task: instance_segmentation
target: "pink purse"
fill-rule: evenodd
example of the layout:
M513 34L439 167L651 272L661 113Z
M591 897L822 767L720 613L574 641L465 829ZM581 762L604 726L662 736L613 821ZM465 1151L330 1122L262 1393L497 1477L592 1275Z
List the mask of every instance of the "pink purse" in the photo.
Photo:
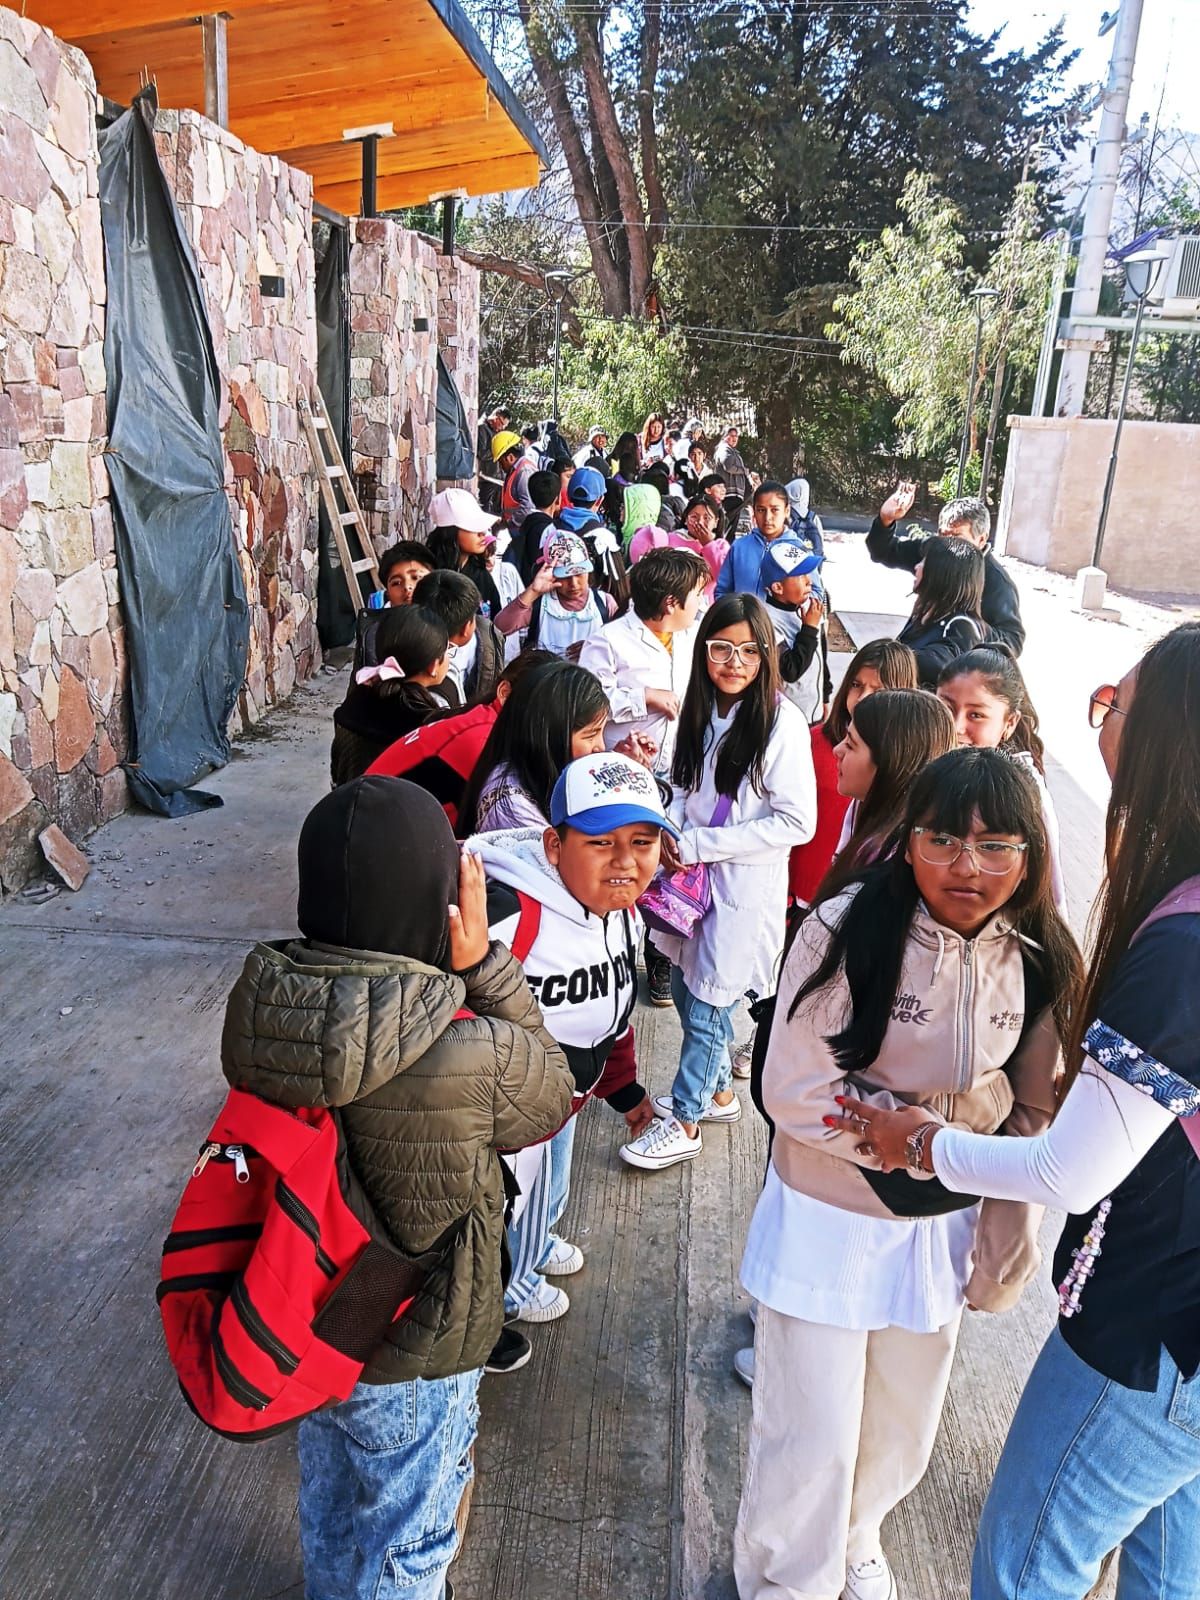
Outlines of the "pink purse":
M708 869L704 863L692 863L669 873L659 872L637 901L638 907L648 928L669 935L686 938L691 936L699 922L711 907L711 892ZM720 796L708 826L722 827L732 810L732 797Z

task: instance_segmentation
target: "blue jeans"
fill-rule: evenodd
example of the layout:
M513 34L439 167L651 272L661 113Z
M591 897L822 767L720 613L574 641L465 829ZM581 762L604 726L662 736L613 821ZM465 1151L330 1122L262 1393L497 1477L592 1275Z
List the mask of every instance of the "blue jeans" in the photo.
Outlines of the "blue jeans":
M1043 1348L1021 1398L980 1522L973 1563L971 1600L1081 1600L1095 1582L1105 1554L1121 1543L1117 1600L1195 1600L1200 1569L1200 1375L1186 1383L1164 1349L1156 1392L1135 1391L1102 1376L1073 1353L1056 1328Z
M687 988L679 967L671 966L672 997L684 1032L680 1060L672 1088L673 1110L679 1121L696 1124L716 1093L730 1089L733 1083L730 1050L734 1035L734 1016L738 1003L723 1007L713 1006L693 996Z
M299 1426L299 1517L306 1600L443 1600L446 1570L456 1552L455 1515L472 1473L470 1451L477 1432L479 1369L445 1379L382 1385L358 1384L345 1402L307 1417Z

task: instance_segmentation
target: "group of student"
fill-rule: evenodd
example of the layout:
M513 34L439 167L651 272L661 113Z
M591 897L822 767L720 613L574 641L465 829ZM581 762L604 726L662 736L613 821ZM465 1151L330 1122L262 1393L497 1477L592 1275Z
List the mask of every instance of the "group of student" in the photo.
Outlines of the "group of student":
M270 962L285 967L291 1007L224 1066L232 1082L252 1089L292 1028L318 1066L298 1094L340 1108L350 1161L386 1232L434 1266L349 1400L300 1425L300 1522L307 1600L446 1596L483 1375L515 1372L533 1356L525 1328L564 1317L585 1252L563 1233L578 1116L597 1098L624 1119L623 1163L647 1174L702 1157L706 1126L739 1121L738 1076L770 1128L770 1157L742 1260L756 1331L733 1370L753 1390L753 1418L733 1555L740 1600L897 1600L879 1527L927 1470L964 1308L1006 1310L1037 1271L1040 1206L1071 1212L1054 1264L1063 1314L1029 1381L979 1528L971 1600L1082 1600L1108 1551L1121 1544L1120 1600L1183 1600L1200 1564L1200 1138L1186 1122L1200 1107L1200 629L1181 626L1089 708L1114 785L1098 940L1087 970L1069 929L1039 726L1017 660L1024 641L1015 586L989 549L986 506L955 501L932 538L897 532L912 486L885 501L867 541L874 559L915 572L917 605L901 636L861 648L832 690L822 532L789 484L752 485L750 526L712 560L718 516L703 494L667 529L642 470L616 500L594 454L533 488L546 504L500 524L462 489L435 498L430 539L396 545L382 561L383 602L363 611L348 696L335 717L330 793L312 809L300 841L299 939L255 952L240 985ZM641 964L652 1003L675 1007L683 1039L670 1088L653 1096L642 1082L632 1024ZM364 1059L325 994L357 980L373 1045ZM734 1045L746 1000L756 1002L753 1048Z

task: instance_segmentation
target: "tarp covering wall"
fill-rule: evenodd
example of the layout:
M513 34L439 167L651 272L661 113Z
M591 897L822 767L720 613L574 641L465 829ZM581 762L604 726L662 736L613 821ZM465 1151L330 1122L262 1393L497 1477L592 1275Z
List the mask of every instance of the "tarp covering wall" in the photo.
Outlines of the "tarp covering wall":
M350 463L349 428L349 230L343 227L321 224L320 231L326 237L324 253L317 262L315 289L317 333L317 378L332 430L345 461ZM357 613L349 595L323 496L319 503L317 622L321 646L326 649L351 644L355 637Z
M471 479L476 471L475 443L472 437L462 400L452 375L439 354L437 358L436 454L436 471L439 479Z
M107 271L106 357L109 446L105 457L111 482L119 579L129 661L132 753L127 769L132 794L147 809L175 817L221 801L188 787L229 759L227 726L246 672L249 619L242 577L236 556L219 419L220 382L196 264L158 160L152 133L157 104L152 86L138 95L130 109L100 133L100 196Z

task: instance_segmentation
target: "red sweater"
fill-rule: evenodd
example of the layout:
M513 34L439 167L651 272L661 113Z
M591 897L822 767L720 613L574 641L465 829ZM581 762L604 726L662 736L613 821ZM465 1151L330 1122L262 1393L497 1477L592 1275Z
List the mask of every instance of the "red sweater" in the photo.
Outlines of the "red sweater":
M811 727L811 744L817 791L817 820L815 833L811 840L792 849L789 862L789 899L794 902L810 903L819 884L828 870L837 848L845 815L850 803L849 799L839 794L837 788L837 765L833 750L821 725Z

